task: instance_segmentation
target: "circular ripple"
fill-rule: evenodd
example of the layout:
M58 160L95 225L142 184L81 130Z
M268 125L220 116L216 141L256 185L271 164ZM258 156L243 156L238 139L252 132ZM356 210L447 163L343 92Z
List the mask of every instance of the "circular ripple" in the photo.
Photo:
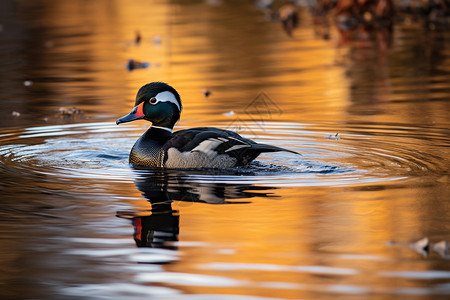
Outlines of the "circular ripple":
M329 129L336 126L322 127L296 123L271 123L263 124L246 124L245 128L239 128L241 134L258 142L267 143L294 150L302 153L302 157L285 152L263 154L255 161L245 167L223 170L197 170L183 171L183 175L197 182L212 180L227 182L245 182L251 184L269 184L273 186L337 185L398 180L425 172L440 171L442 157L423 152L418 146L424 141L435 138L443 143L449 143L440 132L428 130L426 135L420 129L389 126L354 125L340 126L341 131L337 133ZM62 177L99 177L120 180L129 180L131 172L128 163L128 154L136 139L141 135L145 128L131 125L117 126L113 123L103 122L99 123L89 123L32 127L21 130L12 130L0 132L0 158L4 168L40 173ZM224 126L218 123L217 127L227 128Z

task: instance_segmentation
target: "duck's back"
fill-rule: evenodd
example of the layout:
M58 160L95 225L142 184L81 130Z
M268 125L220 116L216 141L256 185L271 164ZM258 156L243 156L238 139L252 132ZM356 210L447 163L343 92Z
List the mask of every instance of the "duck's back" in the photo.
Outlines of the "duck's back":
M164 148L164 166L171 168L197 168L201 167L224 168L228 168L241 165L244 165L258 156L261 152L249 151L255 142L244 138L232 131L217 128L207 127L198 127L175 132L170 140L165 143Z

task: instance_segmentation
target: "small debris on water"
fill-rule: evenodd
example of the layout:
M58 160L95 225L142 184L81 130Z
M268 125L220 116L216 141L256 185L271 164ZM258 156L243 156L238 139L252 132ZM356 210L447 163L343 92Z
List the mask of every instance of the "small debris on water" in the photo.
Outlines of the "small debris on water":
M12 114L13 117L20 117L21 114L18 112L17 111L13 111Z
M212 93L209 89L204 89L201 91L202 93L206 98L210 96Z
M29 80L26 80L23 82L24 86L29 87L27 86L32 86L33 84L33 82Z
M339 140L340 138L340 137L339 133L334 134L336 135L331 135L327 136L328 139L333 140Z
M414 249L415 250L420 254L421 254L426 257L428 254L430 249L430 245L428 237L425 237L421 239L414 243L410 244L410 248Z
M135 44L138 45L140 44L142 38L140 32L141 31L136 31L135 36Z
M235 112L231 110L231 111L223 113L223 115L228 116L234 116L235 114Z
M84 115L83 111L74 107L72 108L66 108L62 107L58 109L57 116L61 118L73 118L78 116L82 116Z
M129 71L133 71L134 69L147 68L151 65L147 62L143 62L135 61L134 59L130 59L128 62L127 67Z
M449 255L449 247L447 242L443 240L433 245L433 250L438 253L441 257L446 258L450 258Z
M405 243L390 241L386 243L389 246L397 246L406 247L414 250L425 257L426 257L430 254L430 250L432 250L440 255L443 259L450 259L449 247L448 243L444 240L434 244L430 243L428 236L421 239L413 243Z

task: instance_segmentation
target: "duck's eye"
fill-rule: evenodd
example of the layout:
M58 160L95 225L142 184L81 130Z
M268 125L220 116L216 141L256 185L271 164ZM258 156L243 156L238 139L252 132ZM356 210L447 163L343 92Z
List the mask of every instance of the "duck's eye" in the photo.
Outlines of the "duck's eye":
M149 103L154 104L158 103L157 102L157 99L154 97L152 97L149 101Z

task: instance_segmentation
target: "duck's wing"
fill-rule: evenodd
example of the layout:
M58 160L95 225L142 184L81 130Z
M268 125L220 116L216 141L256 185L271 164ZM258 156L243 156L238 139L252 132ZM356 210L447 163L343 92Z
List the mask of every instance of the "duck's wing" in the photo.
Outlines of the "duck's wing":
M261 152L268 152L285 151L298 154L297 152L270 145L263 144L259 144L249 139L244 138L234 132L216 128L204 127L176 131L172 137L164 146L164 151L169 154L165 158L165 162L170 158L170 152L176 152L168 150L173 148L187 157L195 155L203 157L207 157L212 161L220 158L220 161L234 161L233 166L240 165L244 165L256 158Z

